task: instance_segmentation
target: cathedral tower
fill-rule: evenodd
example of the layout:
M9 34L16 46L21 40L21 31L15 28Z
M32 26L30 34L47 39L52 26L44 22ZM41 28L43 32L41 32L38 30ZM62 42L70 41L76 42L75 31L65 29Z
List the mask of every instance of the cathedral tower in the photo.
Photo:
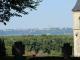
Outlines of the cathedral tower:
M73 9L72 8L73 21L73 27L74 39L74 56L76 57L80 57L80 0L77 0L77 2Z

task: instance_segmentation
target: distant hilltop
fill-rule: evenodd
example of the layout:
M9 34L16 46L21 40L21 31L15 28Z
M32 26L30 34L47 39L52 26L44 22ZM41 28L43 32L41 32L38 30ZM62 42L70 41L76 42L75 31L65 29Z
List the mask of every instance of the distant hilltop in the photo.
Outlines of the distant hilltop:
M48 35L72 35L73 33L73 32L72 28L45 28L43 29L22 29L24 30L17 29L19 30L15 29L12 29L0 30L0 36L13 35L45 35L43 34Z

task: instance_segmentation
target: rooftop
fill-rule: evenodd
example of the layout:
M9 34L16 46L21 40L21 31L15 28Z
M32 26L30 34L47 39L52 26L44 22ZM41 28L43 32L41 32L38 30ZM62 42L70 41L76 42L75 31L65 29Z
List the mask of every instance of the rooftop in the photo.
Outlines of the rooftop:
M76 4L72 10L73 12L80 11L80 0L77 0L77 3Z

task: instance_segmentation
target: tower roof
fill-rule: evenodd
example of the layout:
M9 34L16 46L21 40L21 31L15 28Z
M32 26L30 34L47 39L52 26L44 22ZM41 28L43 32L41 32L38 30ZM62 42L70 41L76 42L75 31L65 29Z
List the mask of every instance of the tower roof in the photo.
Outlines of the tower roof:
M77 0L77 2L73 9L72 10L73 12L78 11L80 11L80 0Z

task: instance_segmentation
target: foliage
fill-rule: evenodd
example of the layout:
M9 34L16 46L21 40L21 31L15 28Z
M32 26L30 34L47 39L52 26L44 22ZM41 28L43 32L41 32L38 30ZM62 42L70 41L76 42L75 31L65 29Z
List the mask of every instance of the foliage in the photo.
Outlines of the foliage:
M25 48L26 52L31 51L35 51L36 55L39 51L41 51L42 49L43 53L48 53L48 55L52 56L56 55L54 56L58 56L62 55L61 52L62 47L64 43L70 43L71 46L73 46L73 37L72 36L64 35L36 35L38 36L33 35L30 35L26 36L1 36L1 38L4 38L6 49L6 50L8 53L6 54L11 55L11 48L14 42L17 41L22 41L25 45L26 47ZM26 55L26 54L25 53L25 55Z
M6 26L6 22L8 22L9 21L11 16L17 16L22 17L21 14L25 14L24 15L29 13L25 11L26 7L28 11L28 9L32 10L37 8L36 7L40 4L38 3L42 1L38 0L0 0L0 22L4 23Z

